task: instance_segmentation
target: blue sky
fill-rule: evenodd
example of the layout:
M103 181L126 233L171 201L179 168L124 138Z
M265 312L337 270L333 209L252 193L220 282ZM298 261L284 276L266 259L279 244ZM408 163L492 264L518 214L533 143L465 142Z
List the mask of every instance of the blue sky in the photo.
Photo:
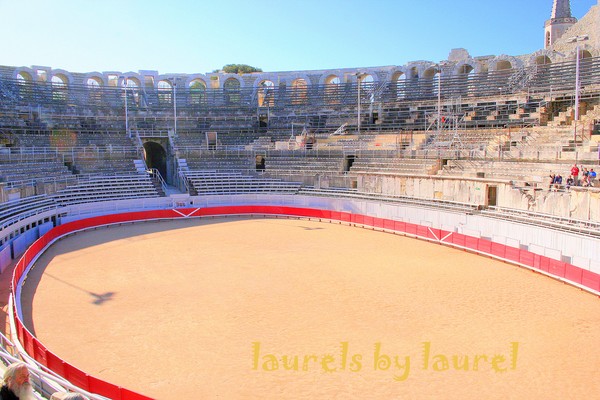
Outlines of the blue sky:
M39 65L65 69L72 72L157 70L161 73L206 73L231 63L249 64L267 71L307 70L399 65L418 60L440 61L447 58L451 48L466 48L472 56L509 54L519 55L533 52L543 47L543 27L551 12L552 0L356 0L305 0L301 1L233 0L190 1L186 0L0 0L0 65L17 66ZM571 0L572 15L580 19L597 0Z

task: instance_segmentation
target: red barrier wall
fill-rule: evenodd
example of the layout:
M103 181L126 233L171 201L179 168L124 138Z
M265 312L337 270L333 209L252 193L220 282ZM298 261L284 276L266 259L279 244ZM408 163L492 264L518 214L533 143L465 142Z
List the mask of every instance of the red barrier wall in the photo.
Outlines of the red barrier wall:
M190 208L174 210L153 210L93 217L70 222L53 228L29 247L16 265L12 283L13 293L26 268L44 249L52 241L64 235L81 230L112 224L147 220L183 218L191 215L195 217L208 216L251 214L268 215L282 215L332 220L370 227L391 230L403 234L407 234L451 246L456 246L526 266L586 287L600 292L600 275L584 269L523 250L507 246L487 240L404 222L384 219L368 216L325 210L278 206L223 206L207 208ZM93 377L62 360L51 352L28 331L17 316L16 323L17 335L22 345L33 358L86 391L119 400L144 400L150 398ZM16 310L11 311L17 315Z

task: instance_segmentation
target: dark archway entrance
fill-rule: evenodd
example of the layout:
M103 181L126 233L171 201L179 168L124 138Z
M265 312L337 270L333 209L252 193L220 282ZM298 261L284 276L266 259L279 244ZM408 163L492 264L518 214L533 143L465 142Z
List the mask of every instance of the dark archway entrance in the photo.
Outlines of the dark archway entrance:
M146 165L149 169L153 168L157 169L163 178L163 179L167 180L167 155L165 149L159 143L148 141L143 144L144 150L145 161Z

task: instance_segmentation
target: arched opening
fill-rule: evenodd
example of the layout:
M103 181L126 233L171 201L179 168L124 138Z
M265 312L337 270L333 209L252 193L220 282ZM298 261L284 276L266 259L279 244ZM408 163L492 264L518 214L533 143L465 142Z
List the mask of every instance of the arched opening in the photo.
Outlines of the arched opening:
M535 59L534 63L537 65L544 65L549 64L551 63L551 59L547 56L545 55L541 55L543 56L537 56Z
M20 82L30 82L33 80L31 75L29 73L25 72L19 72L16 77L17 81Z
M136 78L125 78L123 82L124 94L127 98L128 106L139 106L139 87L141 86L140 81Z
M167 154L164 148L161 144L155 142L150 141L143 143L144 153L144 157L147 168L151 169L154 168L159 171L164 180L166 181L168 177L167 172Z
M400 100L406 97L406 75L402 72L396 72L392 77L392 82L394 82L394 85L396 93L396 99Z
M369 74L366 74L359 77L360 89L360 100L361 104L368 104L374 102L374 80L373 76Z
M511 69L513 68L511 63L509 62L511 61L501 60L503 61L498 61L496 65L496 71L503 72L503 73L510 72Z
M258 92L258 107L270 107L274 106L274 83L269 80L265 80L259 83Z
M441 74L438 66L434 66L429 68L423 72L423 79L420 92L422 96L429 97L438 95L438 86L439 88Z
M202 105L206 103L206 84L203 80L199 79L195 79L190 82L189 86L190 96L190 100L191 104L196 105Z
M33 81L32 77L29 73L25 72L19 72L16 77L18 85L19 91L19 96L23 99L28 99L32 92L32 81Z
M67 97L67 80L65 76L59 74L55 75L51 78L52 88L52 96L53 100L58 101L66 101Z
M233 78L228 78L224 83L224 96L226 105L239 104L241 100L240 89L240 83L237 79Z
M168 81L166 80L162 80L158 82L158 95L159 103L163 105L171 104L172 102L173 85Z
M335 75L330 75L332 76L327 77L325 81L325 91L326 103L331 104L339 104L341 96L341 81L339 77Z
M293 81L291 86L292 92L292 104L296 105L303 104L307 104L307 84L305 80L300 78Z
M474 90L476 85L473 81L475 74L474 72L475 70L473 66L469 64L465 64L461 66L457 69L458 78L460 85L460 93L467 94L467 95L473 90Z

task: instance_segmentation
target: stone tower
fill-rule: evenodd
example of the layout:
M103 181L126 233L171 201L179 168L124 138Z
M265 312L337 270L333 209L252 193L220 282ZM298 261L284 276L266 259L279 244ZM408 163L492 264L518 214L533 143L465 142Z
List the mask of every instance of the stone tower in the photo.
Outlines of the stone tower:
M551 18L545 22L545 41L544 48L547 49L557 40L573 25L577 22L577 19L572 17L570 6L570 0L553 0L553 5Z

